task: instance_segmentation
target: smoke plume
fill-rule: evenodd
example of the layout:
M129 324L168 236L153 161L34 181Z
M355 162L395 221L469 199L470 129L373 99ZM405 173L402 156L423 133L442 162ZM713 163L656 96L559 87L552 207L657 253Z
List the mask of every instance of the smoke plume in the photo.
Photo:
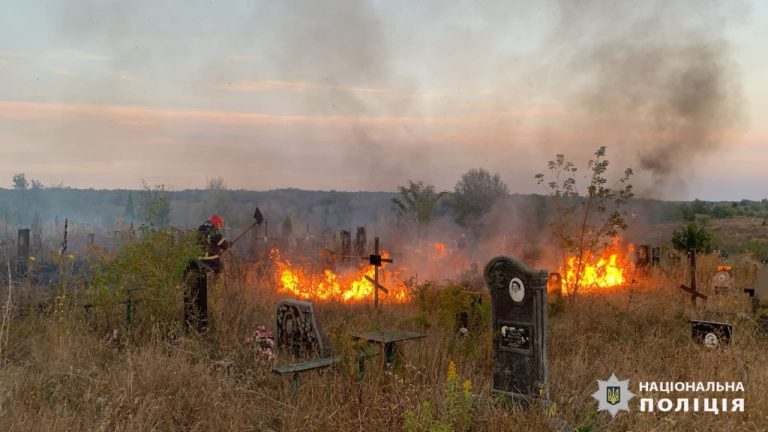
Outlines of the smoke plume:
M653 1L649 2L560 1L561 23L554 40L560 44L562 89L565 100L565 110L571 118L570 126L576 135L582 130L587 141L579 144L595 149L598 145L619 146L621 162L632 166L642 174L649 174L639 189L641 196L664 197L673 191L677 196L696 173L697 164L727 144L728 134L738 127L742 117L741 82L724 34L728 20L738 13L734 3L701 2L693 9L690 3Z

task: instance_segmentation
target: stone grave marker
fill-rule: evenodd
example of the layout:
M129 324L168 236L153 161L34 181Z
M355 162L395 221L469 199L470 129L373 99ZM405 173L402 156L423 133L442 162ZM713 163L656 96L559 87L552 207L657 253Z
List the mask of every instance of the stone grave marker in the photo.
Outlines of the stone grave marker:
M755 289L755 296L758 300L763 301L768 300L768 264L762 263L758 270Z
M339 238L339 249L336 255L340 258L338 262L343 265L348 266L353 263L352 256L352 245L351 232L345 230L341 230ZM356 264L357 259L353 260Z
M548 275L545 270L537 271L529 269L526 265L514 258L503 256L499 256L490 260L485 267L484 276L492 299L492 324L494 333L492 387L495 392L526 402L539 397L546 399L547 367L546 336L547 332L547 289Z
M17 264L16 268L18 276L26 276L27 274L30 252L30 229L18 229L17 254Z
M662 248L657 246L658 247L652 247L651 252L651 261L653 266L659 266L661 265L662 255Z
M328 357L331 353L329 344L317 323L315 312L311 302L287 299L276 303L276 330L275 339L278 350L289 353L295 357L320 358Z
M636 262L636 266L640 271L644 273L648 270L651 265L651 260L650 245L639 245L637 248Z
M718 270L712 277L710 283L710 287L713 293L718 294L725 294L729 293L733 291L733 277L730 271L726 270Z
M366 230L364 226L360 226L356 228L354 244L354 254L358 256L362 257L367 254L368 249L367 244L367 239Z
M715 274L710 278L710 290L712 294L710 298L712 301L710 306L715 310L722 313L748 313L752 308L752 299L747 291L740 289L735 286L735 282L731 266L723 265L719 265Z
M732 329L732 325L728 323L710 321L692 320L691 323L692 339L696 342L702 344L708 348L715 348L730 344Z

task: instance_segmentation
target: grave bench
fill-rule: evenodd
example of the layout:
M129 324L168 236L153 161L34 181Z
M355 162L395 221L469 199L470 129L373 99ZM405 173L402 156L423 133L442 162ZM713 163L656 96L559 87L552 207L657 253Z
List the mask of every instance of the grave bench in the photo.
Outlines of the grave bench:
M316 358L275 367L271 371L280 376L291 374L291 393L293 399L297 396L299 373L330 367L341 362L343 356L332 356L327 336L322 331L317 322L312 302L293 300L282 300L276 304L276 345L279 350L287 350L297 356L302 353ZM357 351L358 371L360 377L363 372L365 359L378 355L378 351L364 348Z
M303 372L324 368L334 365L340 362L342 358L341 356L334 356L297 363L285 365L273 368L272 372L282 376L287 374L291 374L291 394L292 398L295 398L298 388L299 374Z

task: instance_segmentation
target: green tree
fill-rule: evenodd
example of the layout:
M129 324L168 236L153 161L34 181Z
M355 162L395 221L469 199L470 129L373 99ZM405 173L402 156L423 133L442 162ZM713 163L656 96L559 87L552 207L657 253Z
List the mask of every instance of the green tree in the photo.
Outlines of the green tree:
M27 190L29 187L29 183L24 173L18 173L14 175L12 180L13 184L13 188L16 190Z
M142 180L142 190L140 193L139 206L139 214L143 221L146 228L153 229L167 226L170 222L170 195L163 184L150 186L146 181Z
M398 186L399 197L392 198L393 210L402 221L409 225L418 226L423 226L431 221L438 203L447 192L435 192L435 187L420 181L409 180L406 186Z
M673 232L672 241L672 245L676 250L687 253L689 257L689 261L691 272L691 288L696 291L696 255L700 252L707 253L711 251L713 238L710 232L695 223L691 223L686 226L678 228Z
M716 219L732 218L736 212L734 209L734 207L728 204L720 204L713 207L711 211L711 216Z
M575 278L567 288L570 293L575 294L579 291L583 271L590 258L601 248L606 247L619 232L627 229L625 204L633 195L633 186L628 182L633 173L631 168L625 169L624 173L612 187L607 186L608 181L605 176L610 162L605 157L607 148L603 146L598 148L587 164L587 185L582 194L578 189L575 174L578 170L573 162L566 160L564 154L557 154L555 160L547 162L551 177L548 182L544 174L535 174L538 184L546 184L555 209L553 220L550 225L553 235L559 242L562 253L563 267L565 269L567 256L572 253L576 258Z
M695 219L695 214L693 210L690 205L686 204L681 204L678 206L678 210L682 219L686 221L694 221Z
M707 214L708 212L708 208L706 203L705 202L698 199L695 199L691 204L691 208L694 214Z
M463 225L467 225L489 211L497 200L502 197L508 195L508 187L501 179L499 173L491 175L490 172L484 169L471 169L462 175L455 186L453 197L453 205L457 222Z

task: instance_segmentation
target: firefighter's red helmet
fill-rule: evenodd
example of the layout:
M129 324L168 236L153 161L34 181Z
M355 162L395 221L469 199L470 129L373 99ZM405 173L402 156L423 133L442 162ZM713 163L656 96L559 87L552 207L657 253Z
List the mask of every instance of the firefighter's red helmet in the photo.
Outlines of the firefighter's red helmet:
M217 228L222 228L224 225L224 220L220 215L216 214L213 214L209 219L212 225L213 225Z

